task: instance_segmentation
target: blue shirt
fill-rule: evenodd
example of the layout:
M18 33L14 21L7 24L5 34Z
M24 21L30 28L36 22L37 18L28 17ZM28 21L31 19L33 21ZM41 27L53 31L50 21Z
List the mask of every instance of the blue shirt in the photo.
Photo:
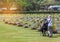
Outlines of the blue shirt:
M48 26L52 26L52 19L51 18L47 18L48 24Z

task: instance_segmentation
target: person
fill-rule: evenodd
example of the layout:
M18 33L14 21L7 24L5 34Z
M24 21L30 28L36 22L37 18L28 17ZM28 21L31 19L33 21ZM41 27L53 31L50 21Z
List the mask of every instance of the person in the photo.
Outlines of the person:
M48 24L47 19L44 19L44 20L41 25L40 31L41 31L43 36L46 36L46 32L48 28Z
M48 20L48 36L51 37L52 37L53 33L53 30L52 25L53 27L52 23L52 19L51 15L48 15L47 22Z

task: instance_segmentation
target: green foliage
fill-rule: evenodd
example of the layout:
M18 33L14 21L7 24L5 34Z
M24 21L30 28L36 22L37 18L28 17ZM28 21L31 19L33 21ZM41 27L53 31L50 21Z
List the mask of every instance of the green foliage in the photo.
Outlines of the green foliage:
M28 0L17 0L17 4L24 6L26 6L26 7L30 5L31 4L26 1Z
M49 4L56 5L60 5L60 1L58 0L2 0L3 2L4 4L4 2L7 3L14 2L20 7L25 7L23 9L27 10L28 11L38 11L40 10L38 9L44 5L51 5ZM40 6L41 4L42 6Z

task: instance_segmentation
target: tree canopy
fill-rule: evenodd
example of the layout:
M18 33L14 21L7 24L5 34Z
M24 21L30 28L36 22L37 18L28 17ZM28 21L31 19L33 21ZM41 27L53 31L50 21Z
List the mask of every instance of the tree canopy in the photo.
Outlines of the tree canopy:
M7 3L14 2L20 7L27 11L31 11L35 10L38 11L40 7L44 6L42 5L47 5L51 4L56 5L60 5L60 0L0 0L0 3L5 3L3 2Z

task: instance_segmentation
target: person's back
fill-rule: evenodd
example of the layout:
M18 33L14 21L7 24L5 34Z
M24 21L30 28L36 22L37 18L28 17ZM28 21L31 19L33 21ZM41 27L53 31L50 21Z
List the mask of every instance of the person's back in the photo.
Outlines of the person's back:
M44 37L46 34L46 32L48 28L48 23L46 19L45 18L41 26L41 31Z
M48 28L47 29L48 25L48 23L46 19L45 20L43 24L43 27L46 32Z

